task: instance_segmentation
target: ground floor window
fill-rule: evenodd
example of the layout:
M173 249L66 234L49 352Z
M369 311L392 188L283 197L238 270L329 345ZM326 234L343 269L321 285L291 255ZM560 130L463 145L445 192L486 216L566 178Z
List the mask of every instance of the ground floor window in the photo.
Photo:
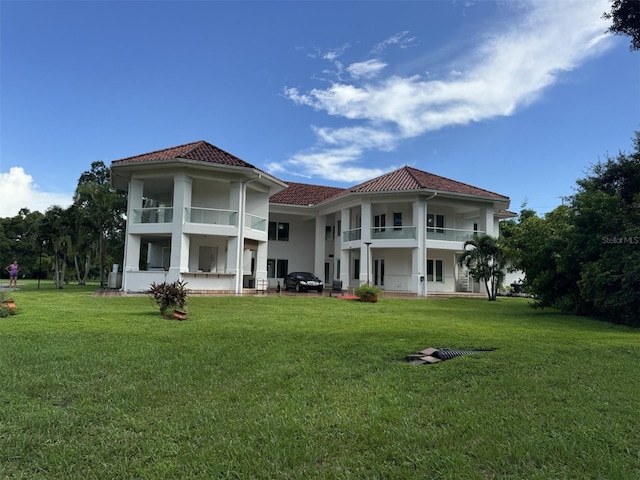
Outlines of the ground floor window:
M267 259L267 278L283 278L287 275L288 271L288 260L284 259Z
M427 281L443 282L443 264L442 260L438 260L428 259L427 262Z
M374 285L384 286L384 282L385 266L384 259L374 259Z
M354 259L354 266L353 279L359 279L360 269L360 260L361 259L358 258Z

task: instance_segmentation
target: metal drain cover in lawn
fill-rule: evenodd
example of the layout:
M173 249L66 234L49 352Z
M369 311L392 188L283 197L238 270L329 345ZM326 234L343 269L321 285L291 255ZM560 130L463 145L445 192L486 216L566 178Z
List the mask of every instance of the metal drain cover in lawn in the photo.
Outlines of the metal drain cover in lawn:
M474 350L457 350L449 348L434 348L430 347L415 354L407 355L406 360L413 365L432 364L452 359L459 356L486 352L492 349Z

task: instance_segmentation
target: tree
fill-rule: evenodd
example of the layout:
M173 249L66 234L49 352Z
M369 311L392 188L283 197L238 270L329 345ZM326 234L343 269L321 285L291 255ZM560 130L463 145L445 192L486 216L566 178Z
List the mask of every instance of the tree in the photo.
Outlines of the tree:
M110 181L110 171L101 160L92 163L91 170L83 172L79 179L74 198L74 203L79 209L83 224L88 226L87 235L96 243L99 257L99 265L100 287L104 288L105 284L104 277L107 246L109 238L117 238L117 230L123 230L124 214L126 210L126 200L125 196L111 188Z
M520 216L519 222L509 228L509 235L504 238L506 248L513 267L525 273L523 288L534 296L534 307L542 307L566 305L574 305L578 292L576 284L580 274L566 253L573 228L573 211L567 205L561 205L541 218L535 215Z
M54 258L54 281L57 289L63 289L67 263L68 254L72 246L71 234L73 222L69 210L64 210L61 206L54 205L46 211L39 230L39 238L49 246L53 250Z
M74 240L70 254L73 259L78 285L86 285L90 273L97 248L95 242L91 242L92 232L92 225L86 220L86 216L76 205L72 205L69 209L69 215L72 220L71 228L72 230L72 236Z
M580 292L581 310L613 322L636 326L640 326L640 132L636 132L634 143L636 151L631 154L619 153L616 158L609 158L593 166L589 176L578 181L579 189L571 199L571 205L576 213L574 235L571 243L574 248L571 252L580 262L581 268L580 277L577 283Z
M612 21L612 24L608 30L608 32L619 35L627 35L631 37L631 41L630 50L640 50L640 1L636 0L612 0L611 12L605 12L602 17Z
M39 211L32 212L28 209L22 208L18 214L12 217L0 218L0 252L2 256L0 263L3 266L16 259L20 265L20 274L28 277L35 276L38 268L39 246L37 239L37 235L39 224L43 216Z
M525 287L535 296L534 306L559 308L567 312L597 317L613 322L640 327L640 132L636 132L634 143L636 151L631 154L620 153L616 158L607 157L605 161L592 166L589 176L577 181L576 193L565 200L567 204L558 207L541 218L534 215L509 226L505 240L515 266L526 274Z
M504 277L507 264L507 256L505 251L497 240L493 237L486 235L481 235L475 234L471 239L466 241L463 246L464 252L459 260L459 265L468 269L470 274L474 280L478 282L482 281L485 285L489 301L495 301L497 296L498 289Z

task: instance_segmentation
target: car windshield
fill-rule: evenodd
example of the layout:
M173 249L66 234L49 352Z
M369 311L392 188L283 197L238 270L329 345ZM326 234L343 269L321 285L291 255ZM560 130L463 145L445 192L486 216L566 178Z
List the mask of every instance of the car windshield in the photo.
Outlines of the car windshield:
M298 273L296 276L297 279L302 280L315 280L316 278L313 274L306 272L301 272L303 273Z

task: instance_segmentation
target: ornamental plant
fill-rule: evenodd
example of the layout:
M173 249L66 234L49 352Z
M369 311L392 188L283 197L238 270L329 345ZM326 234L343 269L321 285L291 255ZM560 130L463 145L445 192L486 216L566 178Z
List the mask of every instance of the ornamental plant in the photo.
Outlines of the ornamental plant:
M377 297L382 294L382 290L378 287L366 283L361 285L355 289L354 293L361 301L368 302L373 302L377 301Z
M8 298L4 290L0 290L0 318L5 318L11 315L15 315L15 304L13 299Z
M164 282L159 284L152 283L149 291L151 300L154 300L159 307L161 315L165 317L170 316L173 312L174 309L185 310L188 292L186 288L187 282L183 282L182 280L178 280L171 283Z

